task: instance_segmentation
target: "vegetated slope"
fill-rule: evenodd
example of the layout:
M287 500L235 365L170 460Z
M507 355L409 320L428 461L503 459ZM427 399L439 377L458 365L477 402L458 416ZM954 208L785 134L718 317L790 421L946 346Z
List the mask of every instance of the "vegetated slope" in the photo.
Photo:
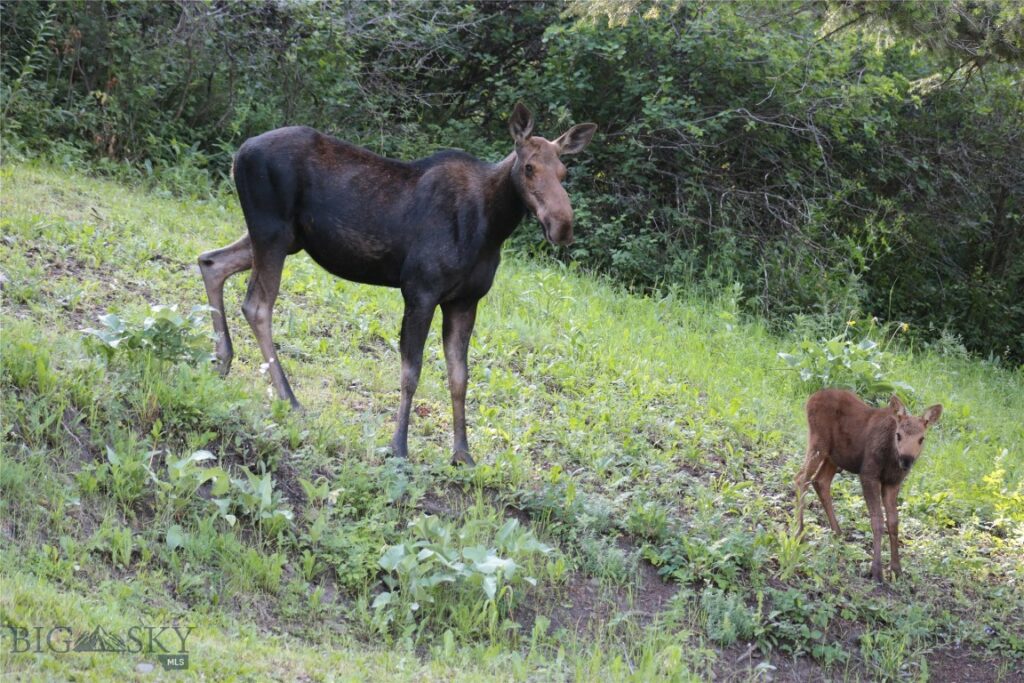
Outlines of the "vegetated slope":
M57 170L24 165L3 167L2 452L0 526L3 560L2 620L19 628L67 624L77 636L97 629L120 635L136 624L191 624L190 672L211 677L302 679L750 678L772 673L779 679L922 677L1019 681L1024 650L1024 464L1024 377L962 356L955 349L870 351L886 381L901 382L912 409L942 401L946 410L902 492L901 523L906 577L882 588L864 577L871 537L856 478L839 477L834 492L843 538L831 537L814 502L804 538L792 536L792 482L805 445L802 405L811 386L776 355L797 349L801 338L780 339L738 315L736 301L636 297L570 269L508 259L481 308L471 350L470 445L480 465L470 470L449 467L450 411L438 330L430 334L405 466L387 460L385 450L397 401L399 294L333 279L304 256L289 258L275 318L276 341L306 413L291 413L270 397L257 348L239 310L246 277L229 280L226 299L237 355L231 377L222 380L195 354L210 347L205 312L195 329L187 313L205 300L194 256L238 237L244 226L234 205L183 203ZM154 657L143 653L17 653L3 641L2 670L26 678L122 678ZM181 318L149 304L176 305Z

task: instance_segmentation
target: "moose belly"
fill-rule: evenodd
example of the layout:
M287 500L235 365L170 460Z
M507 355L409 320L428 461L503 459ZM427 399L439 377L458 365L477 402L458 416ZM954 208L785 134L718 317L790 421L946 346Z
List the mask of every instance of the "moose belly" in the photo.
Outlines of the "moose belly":
M394 287L398 287L402 258L393 245L369 232L337 224L331 226L329 230L307 228L302 230L302 246L317 263L335 276L360 283Z

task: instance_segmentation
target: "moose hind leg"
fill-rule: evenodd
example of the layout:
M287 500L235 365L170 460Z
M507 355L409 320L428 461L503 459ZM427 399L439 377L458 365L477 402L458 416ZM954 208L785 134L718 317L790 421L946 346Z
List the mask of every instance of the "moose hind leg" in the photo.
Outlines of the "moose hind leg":
M808 446L804 462L795 479L797 534L802 533L804 528L803 515L805 506L804 497L806 489L821 467L822 459L816 446L812 440Z
M842 534L833 507L831 492L831 484L839 468L827 456L823 456L822 462L812 480L813 486L822 504L832 530L837 535Z
M224 283L231 275L252 268L253 260L250 237L246 234L242 238L223 248L206 252L199 256L198 261L209 303L212 309L211 315L216 338L215 354L219 371L223 376L228 374L233 356L233 349L226 321L223 294Z
M247 294L242 309L255 335L270 374L273 385L279 398L289 401L293 408L300 407L278 360L272 337L272 312L279 290L283 264L290 250L279 248L255 250L253 254L253 271L249 282Z

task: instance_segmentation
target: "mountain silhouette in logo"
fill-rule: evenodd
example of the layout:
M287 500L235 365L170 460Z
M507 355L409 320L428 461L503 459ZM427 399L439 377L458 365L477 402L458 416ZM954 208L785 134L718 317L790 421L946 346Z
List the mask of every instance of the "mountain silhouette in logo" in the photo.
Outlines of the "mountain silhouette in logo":
M102 626L98 626L93 632L81 636L75 643L73 650L77 652L122 652L127 650L126 645L122 638L105 630Z

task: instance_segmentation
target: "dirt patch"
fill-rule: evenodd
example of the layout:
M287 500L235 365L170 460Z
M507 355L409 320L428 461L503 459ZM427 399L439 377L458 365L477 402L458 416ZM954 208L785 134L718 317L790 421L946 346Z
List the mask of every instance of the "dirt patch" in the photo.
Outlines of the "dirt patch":
M948 683L1024 683L1024 662L1002 659L990 655L956 647L938 648L926 656L928 667L932 680Z
M298 473L294 466L284 458L278 464L274 475L275 485L282 493L284 497L292 507L296 511L303 509L307 502L305 493L299 481Z
M521 605L514 614L516 621L522 625L525 633L531 631L538 616L542 615L550 620L549 633L554 633L562 629L576 634L591 635L614 620L630 621L642 627L650 624L678 592L678 585L664 582L655 568L644 560L639 562L635 584L626 586L616 585L604 585L597 579L575 572L569 576L564 586L550 599Z
M787 656L777 652L766 658L756 647L743 643L737 643L718 652L718 659L714 667L714 680L726 682L757 680L758 675L764 680L776 683L826 683L842 679L845 672L830 671L825 669L810 658Z
M419 500L417 506L419 510L427 514L434 515L450 519L457 520L464 516L466 509L472 505L474 501L471 495L464 491L459 485L451 483L445 483L427 490ZM499 508L504 507L503 503L498 505Z
M373 335L359 342L358 348L360 352L371 357L379 360L387 357L389 353L393 351L392 343L380 335Z
M88 540L96 533L103 521L99 513L94 507L87 505L76 505L68 508L66 514L77 522L79 527L77 537L83 540Z
M595 578L576 572L570 575L562 590L551 599L523 605L516 611L515 617L526 632L531 631L538 615L542 615L550 620L549 634L562 629L578 634L593 635L600 628L614 621L629 622L643 627L655 620L679 591L679 585L664 580L656 567L645 560L639 559L633 583L626 585L607 585ZM615 542L619 548L630 553L638 552L633 539L621 535ZM517 508L506 508L506 515L514 516L523 523L529 519L529 514Z
M657 568L645 560L641 560L638 569L640 576L639 591L636 595L636 605L643 613L652 615L663 610L669 602L679 591L679 586L675 583L666 582L659 573Z

